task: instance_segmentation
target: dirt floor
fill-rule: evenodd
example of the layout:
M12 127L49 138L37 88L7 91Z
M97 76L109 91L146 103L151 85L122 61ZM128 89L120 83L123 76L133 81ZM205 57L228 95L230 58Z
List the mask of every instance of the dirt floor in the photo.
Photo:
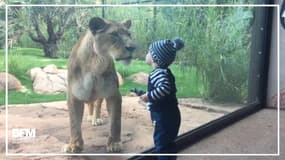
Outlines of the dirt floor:
M69 134L69 122L67 106L65 101L57 102L22 105L10 105L8 109L8 152L17 154L22 153L31 153L35 154L39 153L43 154L50 153L63 153L61 149L64 144L68 142ZM153 146L153 142L152 138L153 128L150 119L149 112L139 102L139 97L123 97L122 114L122 133L123 153L138 153ZM238 106L232 107L227 107L211 105L205 103L201 100L197 99L180 99L179 101L182 120L181 126L179 134L181 134L224 115L233 111L239 108ZM104 122L102 126L92 126L87 120L87 107L85 110L83 124L82 123L83 138L85 142L83 153L106 153L106 145L109 128L109 122L106 109L103 103L102 112ZM28 139L16 139L11 137L13 128L36 128L36 137ZM0 132L0 154L5 152L5 139L4 135L5 131L5 110L2 105L1 111ZM39 157L34 157L34 159L43 159Z

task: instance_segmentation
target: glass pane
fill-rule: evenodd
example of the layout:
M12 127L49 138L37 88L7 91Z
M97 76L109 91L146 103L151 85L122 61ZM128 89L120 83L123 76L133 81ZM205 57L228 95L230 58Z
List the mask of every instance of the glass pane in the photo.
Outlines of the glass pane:
M249 104L248 99L248 82L250 55L252 40L251 34L254 17L254 7L177 7L173 6L167 7L156 7L152 6L142 7L43 7L9 7L8 35L9 39L8 63L9 73L19 79L22 87L15 90L9 90L9 132L16 128L27 128L36 129L36 137L31 141L24 141L10 137L9 148L9 153L59 153L62 146L69 141L69 117L66 103L67 77L67 65L71 50L79 39L88 29L89 20L93 17L98 17L123 23L130 18L131 22L130 32L133 41L137 44L132 63L127 66L119 62L115 62L115 66L123 81L120 90L122 97L122 124L121 139L123 143L123 153L138 153L153 146L153 124L151 120L150 113L133 90L147 92L148 74L154 69L145 63L145 57L151 43L163 39L172 39L178 36L184 41L184 48L176 52L176 59L169 67L174 75L177 90L176 94L181 115L181 125L179 131L179 135L226 115ZM101 111L101 119L94 119L92 124L97 126L92 126L86 103L82 124L83 138L85 140L84 153L105 153L107 140L109 135L110 121L105 102L103 100ZM251 3L251 1L233 1L237 3ZM16 147L21 143L21 151ZM52 144L41 146L34 144L47 144ZM114 36L113 33L107 36ZM43 81L44 77L48 81Z

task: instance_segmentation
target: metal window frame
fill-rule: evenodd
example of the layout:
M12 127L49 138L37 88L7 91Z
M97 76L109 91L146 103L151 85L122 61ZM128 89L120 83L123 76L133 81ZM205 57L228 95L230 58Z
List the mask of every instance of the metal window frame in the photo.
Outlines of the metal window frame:
M280 21L283 28L285 29L285 1L283 1L280 12Z
M269 61L271 38L273 14L273 7L254 7L254 20L252 34L252 42L250 59L248 81L248 102L253 102L248 105L238 110L228 114L222 117L205 124L195 129L189 131L177 137L175 141L177 148L178 152L184 150L184 149L193 145L203 139L221 130L226 127L235 123L244 118L261 110L266 106L267 86L268 81ZM129 158L129 160L150 160L155 159L155 156L134 156ZM154 148L150 148L140 153L145 154L154 153ZM268 0L259 1L257 0L256 3L261 4L273 4Z

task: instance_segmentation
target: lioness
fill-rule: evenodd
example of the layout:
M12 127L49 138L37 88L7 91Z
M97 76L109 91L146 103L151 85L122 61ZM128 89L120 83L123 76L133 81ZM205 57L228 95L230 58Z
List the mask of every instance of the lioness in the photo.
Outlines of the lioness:
M95 17L89 21L89 28L85 34L80 38L73 48L68 63L68 95L67 102L69 110L70 128L71 135L70 136L70 143L64 146L64 152L75 153L83 151L83 142L81 128L83 114L83 110L84 103L90 103L99 98L105 98L107 103L107 108L110 119L110 131L107 146L107 152L117 152L121 151L121 107L122 99L118 87L118 82L113 59L125 62L126 64L130 63L132 56L132 52L135 48L134 44L132 41L129 29L131 26L131 20L120 22L111 21Z

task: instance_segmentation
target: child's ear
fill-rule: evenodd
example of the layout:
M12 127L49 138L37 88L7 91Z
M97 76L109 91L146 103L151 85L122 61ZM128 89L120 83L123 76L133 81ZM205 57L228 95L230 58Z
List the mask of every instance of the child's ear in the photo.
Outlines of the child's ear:
M151 62L154 63L155 63L150 53L149 52Z

